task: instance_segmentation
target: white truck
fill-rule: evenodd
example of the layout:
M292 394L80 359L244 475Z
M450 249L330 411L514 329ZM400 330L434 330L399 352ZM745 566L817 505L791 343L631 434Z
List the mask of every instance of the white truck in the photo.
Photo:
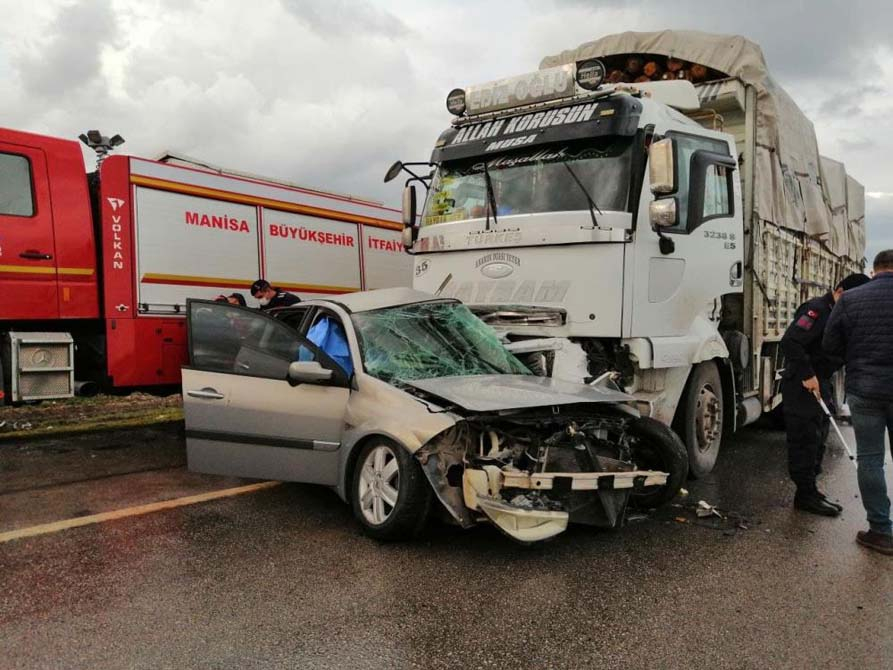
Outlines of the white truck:
M674 428L686 444L694 477L713 469L722 437L780 404L776 372L783 367L778 343L797 306L861 267L864 250L864 188L847 175L842 164L820 157L812 124L769 75L759 46L741 37L668 31L612 35L545 59L537 72L451 91L446 102L454 121L436 142L428 172L398 161L385 178L394 178L402 166L410 173L404 192L404 243L414 256L414 288L461 299L512 342L510 346L545 374L579 380L611 373L641 401L642 410ZM427 197L417 217L414 180L426 185Z

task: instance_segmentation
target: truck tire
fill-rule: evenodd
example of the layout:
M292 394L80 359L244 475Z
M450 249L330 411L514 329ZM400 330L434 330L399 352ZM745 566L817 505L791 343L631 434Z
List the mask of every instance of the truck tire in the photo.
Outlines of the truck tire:
M433 491L418 462L401 446L384 438L372 439L362 448L354 468L351 491L351 503L354 515L362 527L365 534L378 540L387 541L409 539L417 535L425 525L431 504Z
M666 484L660 487L649 487L642 493L634 493L631 498L631 504L640 509L649 509L661 506L671 501L678 493L686 479L689 471L689 461L686 447L672 429L658 421L648 417L637 418L630 426L629 434L632 438L632 457L638 469L659 471L670 473Z
M723 429L723 392L721 380L716 364L710 360L699 364L694 367L684 390L682 401L677 411L674 427L684 442L688 453L690 475L694 478L699 478L708 474L713 470L719 452Z

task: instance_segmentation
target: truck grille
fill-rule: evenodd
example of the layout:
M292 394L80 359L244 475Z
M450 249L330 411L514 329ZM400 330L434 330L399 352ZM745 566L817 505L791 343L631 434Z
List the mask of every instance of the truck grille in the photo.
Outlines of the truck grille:
M69 347L67 343L21 343L19 349L19 367L29 369L42 369L65 368L71 366L69 354Z
M33 373L20 376L18 386L19 395L21 400L41 398L57 398L68 397L72 395L70 384L70 374L66 371L52 371L54 372Z

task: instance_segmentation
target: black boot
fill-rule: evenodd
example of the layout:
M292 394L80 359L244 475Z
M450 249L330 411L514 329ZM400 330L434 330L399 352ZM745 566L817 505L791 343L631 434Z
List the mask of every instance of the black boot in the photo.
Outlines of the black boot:
M806 492L802 493L798 491L794 499L794 507L799 510L822 516L835 517L839 515L841 510L829 503L816 491Z
M840 512L842 512L844 508L841 504L828 498L823 492L817 491L818 496L826 503L831 506L836 508Z

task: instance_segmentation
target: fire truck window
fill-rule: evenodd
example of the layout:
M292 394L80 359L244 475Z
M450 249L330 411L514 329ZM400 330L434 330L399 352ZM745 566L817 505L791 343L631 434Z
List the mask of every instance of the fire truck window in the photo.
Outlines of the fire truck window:
M19 155L4 153L0 153L0 215L29 217L34 215L34 206L30 164L27 158Z

